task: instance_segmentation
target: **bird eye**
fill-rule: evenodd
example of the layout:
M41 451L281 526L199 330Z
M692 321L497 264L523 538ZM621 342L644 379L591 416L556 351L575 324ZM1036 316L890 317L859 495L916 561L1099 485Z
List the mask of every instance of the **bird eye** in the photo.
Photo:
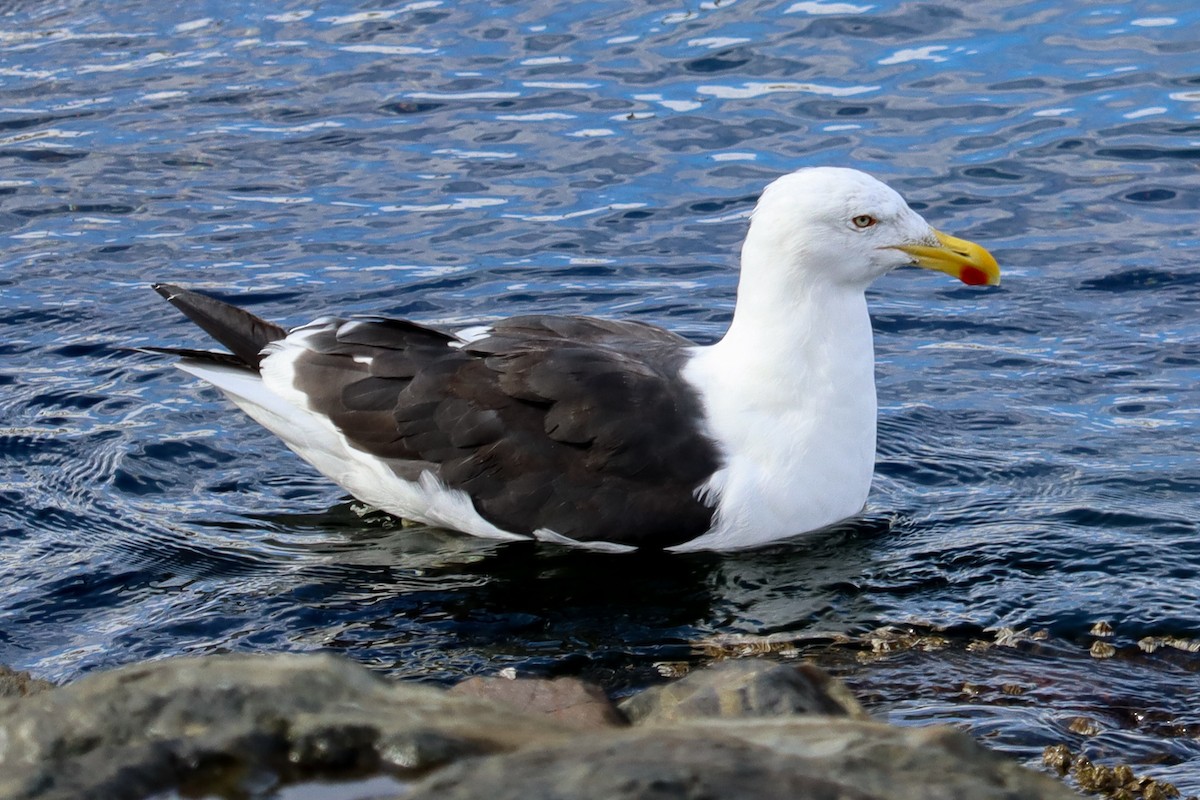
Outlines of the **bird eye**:
M876 224L877 220L872 216L864 214L865 215L858 215L851 220L854 226L860 229L864 229L872 226Z

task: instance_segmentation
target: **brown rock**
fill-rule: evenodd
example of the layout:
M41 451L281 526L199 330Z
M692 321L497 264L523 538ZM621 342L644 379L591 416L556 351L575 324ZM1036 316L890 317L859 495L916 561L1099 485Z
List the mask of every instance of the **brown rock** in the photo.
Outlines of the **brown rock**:
M613 705L601 688L576 678L564 677L552 679L528 678L512 679L476 676L460 682L450 690L451 694L475 697L510 706L527 714L539 714L583 730L598 730L626 725L627 721Z
M54 688L54 684L43 680L34 678L27 672L14 670L4 665L0 665L0 698L13 697L22 697Z

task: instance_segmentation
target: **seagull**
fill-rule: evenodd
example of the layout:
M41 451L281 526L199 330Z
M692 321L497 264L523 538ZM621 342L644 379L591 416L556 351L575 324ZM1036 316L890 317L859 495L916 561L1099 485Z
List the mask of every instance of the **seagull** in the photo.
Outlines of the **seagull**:
M861 513L868 498L875 458L877 408L872 329L864 290L891 269L913 265L946 273L970 285L998 285L998 262L982 246L936 231L889 186L858 170L816 166L782 176L766 186L753 211L743 246L735 311L723 339L705 346L648 323L578 316L526 315L460 331L380 316L324 317L290 331L225 302L167 283L152 287L230 352L172 348L142 348L180 357L175 366L209 383L306 461L363 503L411 521L494 539L547 541L609 551L638 549L731 550L755 547L819 530Z

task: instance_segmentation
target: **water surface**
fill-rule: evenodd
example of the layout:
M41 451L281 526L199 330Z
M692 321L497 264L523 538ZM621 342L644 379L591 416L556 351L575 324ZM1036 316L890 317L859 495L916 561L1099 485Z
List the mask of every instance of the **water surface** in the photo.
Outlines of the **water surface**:
M1028 761L1058 741L1200 792L1198 488L1200 237L1200 13L1192 3L980 2L964 5L902 2L464 3L423 0L389 8L350 3L206 3L186 13L140 2L0 4L0 660L57 681L140 659L230 651L333 650L400 678L445 682L510 666L525 674L580 674L627 693L689 663L754 649L817 658L850 681L876 714L902 724L952 723ZM878 474L867 515L824 538L738 554L610 556L529 544L495 544L397 524L358 507L224 401L160 359L125 350L140 344L200 344L201 334L145 286L162 279L208 290L288 325L331 311L392 313L447 325L544 310L639 318L711 342L731 314L738 247L757 192L776 175L807 164L857 165L890 182L939 228L985 243L1005 266L1005 285L981 292L917 270L891 274L872 289L881 411Z

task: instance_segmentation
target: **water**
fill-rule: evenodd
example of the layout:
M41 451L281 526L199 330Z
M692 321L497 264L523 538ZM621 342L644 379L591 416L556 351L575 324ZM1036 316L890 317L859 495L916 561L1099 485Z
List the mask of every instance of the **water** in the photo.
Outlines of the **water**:
M1200 792L1199 657L1187 648L1200 637L1197 430L1200 401L1200 187L1200 12L1193 3L977 2L966 6L884 2L568 4L414 2L387 10L348 3L204 3L184 14L161 4L9 1L0 14L0 661L58 681L140 659L225 651L334 650L397 677L440 682L511 666L526 674L584 674L619 694L658 680L660 670L766 644L812 656L850 681L876 714L902 724L952 723L1028 761L1057 741ZM156 279L207 289L289 325L329 312L383 312L450 324L547 309L641 318L711 342L730 318L737 248L756 194L771 178L804 164L859 165L891 183L939 228L987 244L1005 267L1004 286L983 292L919 270L891 274L873 289L881 411L880 465L868 515L826 538L736 555L618 556L474 541L365 513L209 390L131 345L202 343L202 335L145 286ZM1150 654L1137 644L1149 636L1173 639Z

